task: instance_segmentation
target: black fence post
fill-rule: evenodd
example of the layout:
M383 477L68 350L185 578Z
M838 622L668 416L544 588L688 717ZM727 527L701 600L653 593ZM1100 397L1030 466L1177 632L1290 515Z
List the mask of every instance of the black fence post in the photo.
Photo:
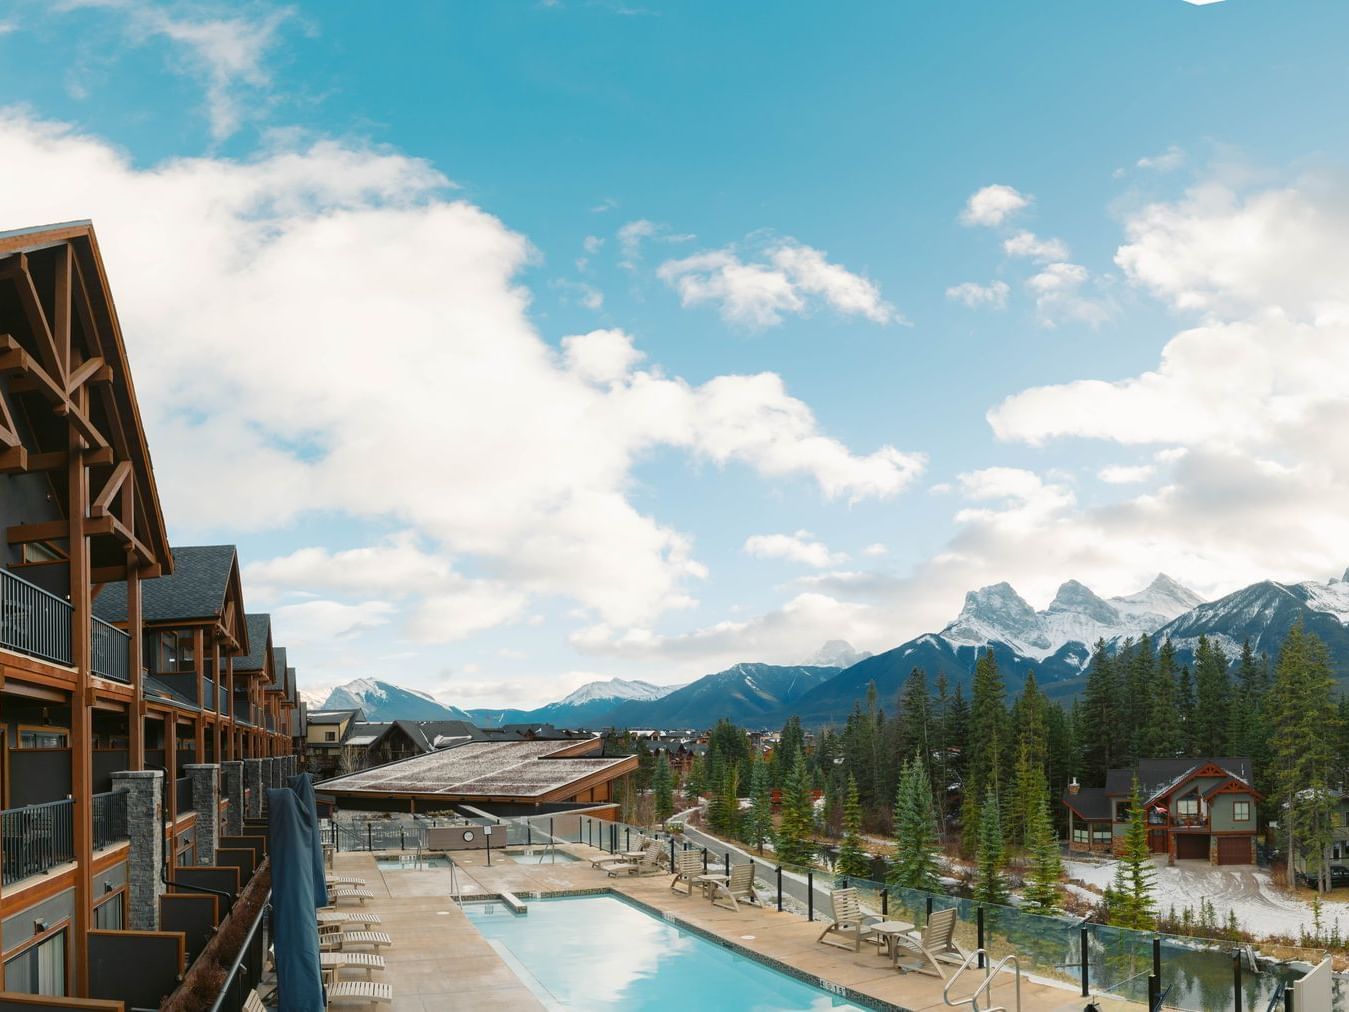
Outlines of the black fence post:
M672 873L675 865L676 847L675 840L672 835L669 842L670 844L670 866Z
M527 847L532 847L532 824L526 819L527 843Z
M554 835L554 818L549 816L549 833L548 846L555 846L556 842L556 838Z
M1148 1012L1157 1012L1160 993L1160 979L1154 974L1150 974L1147 981L1148 987Z
M404 827L400 826L400 851L406 849L406 844Z
M726 851L723 856L724 860L724 872L729 878L730 872L730 860L729 851Z
M489 868L491 865L491 832L490 827L487 827L484 834L484 837L486 845L486 863Z
M925 907L925 915L927 920L930 921L933 911L933 897L929 894L926 898Z
M1161 937L1155 936L1152 943L1152 955L1153 975L1157 979L1158 997L1160 997L1162 971L1161 966Z
M777 899L777 911L781 913L783 909L782 886L782 870L781 866L777 866L776 871Z
M880 896L881 896L882 914L884 917L888 917L888 888L882 888Z
M814 902L813 877L813 868L808 871L808 920L813 922Z
M631 851L631 831L630 827L625 827L625 851Z
M373 850L372 841L372 823L367 822L367 850L369 851Z
M1083 925L1080 929L1081 975L1081 997L1089 997L1089 972L1088 949L1088 928Z
M985 966L985 912L984 908L981 904L977 909L977 928L978 968L982 970Z
M703 863L703 870L705 874L708 872L709 858L708 848L705 845L702 849Z
M1241 958L1239 950L1234 950L1232 957L1233 971L1233 981L1234 1009L1241 1009L1242 983Z

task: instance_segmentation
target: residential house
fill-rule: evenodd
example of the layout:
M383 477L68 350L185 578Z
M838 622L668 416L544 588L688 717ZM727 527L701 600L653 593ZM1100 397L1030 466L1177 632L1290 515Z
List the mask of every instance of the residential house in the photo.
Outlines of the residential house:
M1068 812L1068 846L1072 851L1119 853L1129 820L1129 809L1133 780L1137 778L1146 815L1149 847L1154 854L1165 855L1172 864L1177 860L1205 860L1213 864L1254 864L1257 830L1257 804L1263 798L1252 784L1250 761L1244 757L1141 759L1136 768L1110 770L1103 787L1086 788L1073 783L1061 798Z
M321 779L335 775L343 764L344 745L354 730L353 725L364 723L363 712L358 708L353 709L309 710L306 715L305 759L306 769ZM364 749L374 737L350 747ZM362 732L357 738L365 738L369 732Z

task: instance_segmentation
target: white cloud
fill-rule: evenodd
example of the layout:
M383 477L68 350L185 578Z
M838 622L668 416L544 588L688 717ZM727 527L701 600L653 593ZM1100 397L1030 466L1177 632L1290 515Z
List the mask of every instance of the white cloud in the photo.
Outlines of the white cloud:
M982 188L970 196L960 215L960 222L969 226L997 227L1030 204L1031 198L1004 184L993 184Z
M868 557L881 557L887 555L889 550L885 544L881 543L873 543L864 548L862 554Z
M1122 485L1139 483L1149 480L1155 473L1156 469L1154 465L1114 465L1105 467L1099 470L1097 475L1100 480L1108 484Z
M290 7L256 8L256 16L234 10L224 15L209 5L187 3L169 7L143 0L66 0L54 10L69 11L98 8L123 16L127 36L134 45L161 38L178 47L172 66L177 72L201 81L206 93L206 110L213 139L220 142L235 134L244 121L264 107L272 81L264 60L279 41L280 28L295 15Z
M1186 159L1184 151L1177 146L1171 145L1161 154L1140 158L1135 165L1141 169L1151 170L1164 173L1173 171L1183 165ZM1209 0L1209 2L1216 2L1216 0Z
M626 223L617 230L616 235L620 250L619 264L627 270L635 270L642 258L642 247L646 241L658 241L664 243L680 243L690 241L695 238L692 234L672 233L666 225L653 222L646 219L637 219Z
M602 247L605 241L602 237L594 235L587 235L583 241L583 247L586 253L592 255L596 254Z
M785 315L807 313L814 295L838 313L862 316L880 324L902 320L895 308L885 301L874 282L829 261L824 253L790 239L769 241L757 253L759 259L746 261L734 247L699 253L686 258L667 261L660 266L658 275L678 292L684 307L714 302L726 321L751 327L768 327L780 323Z
M1070 254L1066 243L1056 238L1042 238L1027 230L1021 230L1003 241L1004 252L1009 256L1029 258L1042 262L1059 261L1066 260Z
M361 572L361 557L335 551L252 572L272 580L276 601L299 589L344 595L352 607L376 595L397 609L379 617L421 639L456 637L526 615L534 598L559 597L610 623L629 625L693 603L687 587L706 575L687 534L640 510L631 499L633 467L655 448L674 448L695 462L745 467L768 479L806 479L828 497L852 500L895 495L922 473L925 458L887 446L859 454L821 432L814 415L773 373L716 376L698 385L642 367L630 337L612 330L572 336L553 348L535 331L519 275L535 256L527 240L475 206L446 196L449 181L421 160L330 141L273 150L249 160L187 158L141 168L98 139L11 110L0 114L0 139L10 164L0 202L0 220L16 225L69 219L71 192L95 221L136 375L165 508L177 535L280 529L320 508L330 515L412 532L413 545L375 543L366 551L423 588L407 597L314 575L314 569ZM360 658L328 653L318 677L344 675Z
M985 285L974 282L966 282L947 288L945 294L948 299L961 302L968 307L975 308L986 306L998 309L1005 308L1010 289L1006 283L998 280Z
M1112 314L1108 301L1083 293L1082 289L1091 278L1085 267L1075 263L1057 262L1047 264L1042 270L1028 279L1026 285L1035 295L1038 316L1043 323L1052 326L1065 320L1075 320L1093 325L1104 322Z
M280 607L271 612L277 632L277 644L292 648L301 648L330 645L337 640L352 637L387 624L394 606L385 601L367 601L350 604L329 600L314 600Z
M822 568L847 560L846 554L830 552L827 546L816 539L809 531L799 530L792 534L752 535L746 539L743 549L746 554L758 559L779 559Z

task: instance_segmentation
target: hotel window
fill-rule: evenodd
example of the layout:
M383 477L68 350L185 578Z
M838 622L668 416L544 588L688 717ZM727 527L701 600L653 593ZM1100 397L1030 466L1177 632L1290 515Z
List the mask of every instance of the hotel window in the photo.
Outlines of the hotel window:
M1176 805L1177 814L1183 816L1197 816L1199 813L1199 802L1197 798L1193 797L1182 798L1177 800Z
M335 731L325 731L325 741L335 741L337 736Z
M1233 820L1237 822L1245 822L1250 820L1250 801L1233 801Z
M121 930L124 925L124 892L119 892L95 908L94 913L94 927L99 930Z
M1112 840L1112 830L1108 827L1103 828L1094 828L1092 834L1093 842L1108 842Z
M160 655L157 670L166 673L195 671L194 636L191 631L169 631L160 633Z
M1073 837L1075 842L1082 843L1089 843L1089 831L1085 828L1077 828L1075 827L1073 831Z
M7 991L48 996L64 996L66 992L66 975L65 930L54 934L5 962L4 967L4 984Z
M18 732L18 748L23 749L36 749L63 748L67 747L69 738L68 729L55 727L26 727L21 725Z

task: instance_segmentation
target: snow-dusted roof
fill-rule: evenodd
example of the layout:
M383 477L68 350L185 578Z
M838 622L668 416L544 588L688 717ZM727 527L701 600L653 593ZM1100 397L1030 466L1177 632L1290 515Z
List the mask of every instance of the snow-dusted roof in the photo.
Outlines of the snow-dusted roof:
M540 741L470 741L448 748L325 781L318 787L324 793L339 794L441 795L460 797L507 797L538 798L632 760L632 757L594 758L576 754L576 742Z

